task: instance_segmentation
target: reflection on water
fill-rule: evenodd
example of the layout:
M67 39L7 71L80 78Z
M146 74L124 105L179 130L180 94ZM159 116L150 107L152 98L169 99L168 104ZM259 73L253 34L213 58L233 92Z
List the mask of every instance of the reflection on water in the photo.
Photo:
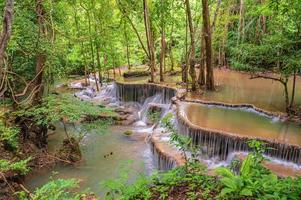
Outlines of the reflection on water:
M110 179L119 178L120 168L126 162L132 160L129 178L133 179L140 173L149 174L154 168L149 145L144 142L140 137L144 133L140 133L138 137L126 137L123 133L128 127L110 127L107 134L101 135L94 133L92 133L87 136L82 147L84 160L77 166L57 166L52 170L59 172L54 178L76 178L80 180L81 188L89 188L99 196L103 196L104 192L103 188L100 186L100 182ZM29 189L33 190L47 182L52 173L48 170L46 170L35 174L26 181L26 185ZM49 138L50 140L49 146L52 151L58 148L59 144L62 139L63 135L61 128L57 130L58 133Z
M214 72L215 79L215 83L217 91L213 92L206 92L202 95L198 94L189 94L188 97L197 98L210 101L216 101L230 103L245 103L252 104L256 106L267 110L274 111L285 111L284 92L282 84L276 81L264 79L250 79L251 75L247 73L243 73L230 70L222 69L215 69ZM146 83L150 77L137 77L127 78L119 77L118 80L121 81L134 83ZM297 105L301 105L301 78L297 76L296 83L296 92L295 101ZM165 76L165 84L176 86L176 82L181 82L181 74L176 76ZM159 76L156 77L156 82L159 82ZM289 88L291 88L292 81L290 80ZM291 93L291 90L288 91Z
M200 99L215 101L231 103L246 103L253 104L258 107L268 110L275 111L285 111L284 94L283 86L278 82L270 80L264 79L250 79L251 75L234 71L227 70L221 69L223 70L215 69L215 83L217 86L217 92L206 92L203 96L191 95L191 97L202 98ZM301 78L297 76L295 102L299 105L301 105ZM289 86L291 89L291 80Z
M252 112L248 112L243 110L235 109L229 109L217 107L209 106L204 106L200 104L190 103L181 103L180 109L181 113L187 117L192 123L201 127L224 131L241 135L256 137L275 140L285 143L301 145L301 127L295 124L276 121L276 122L270 119Z

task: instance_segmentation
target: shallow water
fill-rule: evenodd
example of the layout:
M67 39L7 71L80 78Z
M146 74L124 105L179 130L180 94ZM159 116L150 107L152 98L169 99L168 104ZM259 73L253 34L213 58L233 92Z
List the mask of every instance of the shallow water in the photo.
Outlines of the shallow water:
M233 133L240 135L273 140L277 140L279 142L293 144L301 146L301 126L291 123L282 122L271 119L253 112L248 111L240 109L230 109L218 107L210 106L206 106L201 104L191 103L180 103L180 109L181 113L193 124L201 127L213 129Z
M129 166L130 173L129 174L130 180L134 180L138 173L149 174L154 170L154 166L151 154L150 146L143 139L145 135L142 133L137 133L132 137L128 137L122 134L126 130L130 130L130 127L122 127L114 126L109 128L108 133L104 134L91 133L84 139L82 147L84 160L76 166L58 166L50 171L46 169L34 174L26 180L26 187L32 190L46 183L52 174L52 170L59 173L53 177L56 178L75 178L80 180L81 189L88 188L100 197L104 195L105 191L100 185L100 183L106 180L118 178L120 174L121 167L130 161L133 161ZM50 151L57 149L63 136L62 128L59 127L56 134L50 137L49 140ZM105 159L104 155L109 155Z
M260 108L272 111L285 111L285 105L284 92L282 84L276 81L264 79L250 79L251 75L247 73L243 73L231 70L223 69L214 69L215 84L217 90L213 92L205 92L204 94L194 93L189 93L188 97L210 101L214 101L230 103L246 104L252 104ZM118 79L119 81L135 83L146 83L150 77L139 77L127 78L119 77ZM301 77L297 77L296 82L296 87L295 102L297 106L301 106ZM176 82L181 82L181 75L174 76L165 76L165 84L176 86ZM291 93L292 77L289 82L289 95L291 98ZM159 82L158 75L155 80Z
M251 75L246 73L242 73L234 71L221 69L222 70L216 69L214 71L215 79L215 83L217 86L217 92L207 92L203 95L199 95L191 94L191 97L200 98L206 100L223 102L230 103L245 103L252 104L256 106L267 110L274 111L285 111L285 103L283 86L278 82L270 80L264 79L250 79ZM295 102L297 105L301 105L301 78L297 76L296 83L296 91ZM290 86L292 81L290 80ZM289 90L289 94L292 92Z

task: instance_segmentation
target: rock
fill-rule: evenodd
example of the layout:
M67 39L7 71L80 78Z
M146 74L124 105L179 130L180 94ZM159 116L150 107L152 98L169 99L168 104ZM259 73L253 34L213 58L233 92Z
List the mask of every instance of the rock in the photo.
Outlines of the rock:
M128 71L123 74L123 75L125 78L134 77L148 76L150 75L150 71Z
M129 130L126 131L122 133L125 134L123 135L129 136L133 134L133 131Z

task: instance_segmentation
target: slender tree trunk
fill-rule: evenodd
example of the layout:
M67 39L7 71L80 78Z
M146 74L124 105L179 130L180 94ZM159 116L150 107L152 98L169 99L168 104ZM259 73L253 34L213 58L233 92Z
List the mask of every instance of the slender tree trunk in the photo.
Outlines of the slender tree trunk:
M194 29L192 21L192 17L191 12L189 0L187 0L185 1L186 5L186 12L188 19L189 28L190 32L191 45L190 60L190 64L189 73L191 77L192 85L192 91L196 91L196 80L195 63L195 44Z
M294 69L293 79L292 92L290 106L289 106L292 110L293 107L295 95L296 81L296 69Z
M91 59L93 74L95 81L95 83L97 91L101 90L99 88L98 80L97 79L95 66L94 59L94 53L93 42L91 30L91 20L89 10L86 10L88 19L88 23L89 37L90 41L91 55Z
M165 34L163 30L161 37L161 46L160 61L160 82L164 82L164 80L163 71L165 67L165 48L166 50Z
M86 55L84 51L83 52L84 46L84 45L82 41L80 43L81 47L80 51L84 58L84 66L85 82L86 87L89 83L88 82L88 77L87 62ZM77 14L76 3L74 3L74 18L77 32L77 36L79 39L80 35L80 27L78 21Z
M286 111L287 114L290 115L290 103L289 99L288 86L288 78L285 79L287 80L283 83L284 87L285 97Z
M174 67L175 63L173 55L173 41L174 25L174 20L172 20L171 23L172 23L171 26L170 38L169 49L169 54L171 65L171 69L169 70L174 71ZM172 0L172 7L171 5L172 14L171 18L174 19L174 0Z
M39 51L36 56L36 62L35 73L37 76L34 83L36 90L32 99L33 99L33 104L36 105L40 103L41 102L44 91L43 80L43 74L46 61L46 54L43 50L39 50ZM46 37L47 32L46 29L45 20L46 14L43 7L43 0L37 0L36 3L37 21L39 28L39 36L38 43L40 43L40 38L42 37Z
M101 86L103 85L102 80L102 69L100 59L100 48L97 44L96 54L97 52L97 58L98 72L99 82Z
M162 12L161 15L161 44L160 61L160 82L164 82L164 78L163 73L165 70L165 53L166 49L165 32L165 24L164 19L165 21L164 16L165 18L164 13L164 11L160 11ZM161 0L161 6L163 6L163 0Z
M212 63L212 48L211 43L212 43L211 39L211 35L210 20L209 11L208 0L202 0L203 12L204 33L205 44L206 50L206 89L209 90L214 90L214 77Z
M124 22L124 34L126 42L126 54L128 66L128 69L131 70L130 57L129 48L129 44L127 31L126 26L126 22Z
M187 13L185 16L185 64L180 65L182 66L182 82L187 83L188 81L188 70L187 72L188 64L189 53L188 50L188 26Z
M206 61L205 56L205 47L204 32L204 28L203 28L202 32L202 36L201 43L202 41L201 50L201 59L199 71L198 82L199 86L201 87L205 85L205 70L206 64L205 59Z
M150 58L151 77L151 78L150 82L154 82L155 79L156 63L154 43L152 30L150 20L149 10L147 0L143 0L144 6L144 19L146 35L149 52Z
M117 0L118 5L120 10L122 13L126 18L129 22L136 35L141 46L147 57L150 59L150 55L148 50L146 48L143 42L142 41L142 40L138 31L134 23L129 16L129 15L123 7L123 6L119 0Z

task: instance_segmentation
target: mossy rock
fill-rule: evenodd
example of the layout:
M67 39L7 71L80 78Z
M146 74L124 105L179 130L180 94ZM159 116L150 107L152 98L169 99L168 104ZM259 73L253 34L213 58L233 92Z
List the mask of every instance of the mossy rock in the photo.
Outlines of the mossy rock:
M129 130L126 131L122 133L127 136L131 136L133 133L133 131Z

